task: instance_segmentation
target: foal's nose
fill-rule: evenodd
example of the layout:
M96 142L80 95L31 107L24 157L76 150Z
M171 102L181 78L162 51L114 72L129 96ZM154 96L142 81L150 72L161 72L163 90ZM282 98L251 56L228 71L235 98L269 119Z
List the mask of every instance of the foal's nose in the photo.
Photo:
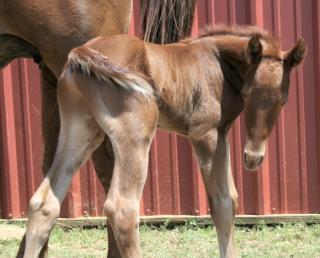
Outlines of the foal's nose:
M263 160L264 157L265 156L258 153L249 153L245 151L244 154L244 161L246 169L250 170L254 170L258 169L258 168L261 164Z

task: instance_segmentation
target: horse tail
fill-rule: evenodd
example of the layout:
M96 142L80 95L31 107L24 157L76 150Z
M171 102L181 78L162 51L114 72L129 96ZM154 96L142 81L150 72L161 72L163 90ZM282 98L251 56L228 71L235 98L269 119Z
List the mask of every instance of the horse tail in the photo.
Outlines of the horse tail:
M142 18L142 27L144 34L144 40L151 42L164 44L177 42L180 39L190 35L192 27L194 15L195 10L196 0L151 0L147 1L143 0L140 0L140 6Z
M73 73L77 72L83 75L84 77L93 78L101 82L108 83L112 82L116 84L125 90L131 92L141 94L145 96L154 96L154 92L153 88L149 82L148 78L139 72L133 71L128 68L119 65L111 61L110 59L99 52L87 47L79 47L74 49L70 52L68 56L68 60L66 64L66 69Z

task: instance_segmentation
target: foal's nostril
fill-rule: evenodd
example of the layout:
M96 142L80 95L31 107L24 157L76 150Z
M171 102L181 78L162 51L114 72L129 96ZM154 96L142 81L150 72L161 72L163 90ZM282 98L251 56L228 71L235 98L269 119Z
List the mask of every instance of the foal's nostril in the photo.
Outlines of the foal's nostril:
M247 153L245 152L244 154L244 158L245 162L249 162L249 157Z
M260 156L258 163L258 166L260 166L263 160L263 156Z

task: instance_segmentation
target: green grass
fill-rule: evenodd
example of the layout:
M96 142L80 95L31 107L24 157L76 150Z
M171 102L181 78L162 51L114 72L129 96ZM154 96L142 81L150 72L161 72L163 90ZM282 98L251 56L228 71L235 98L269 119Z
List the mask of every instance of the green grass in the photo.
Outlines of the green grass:
M273 257L304 257L309 258L320 257L320 225L307 225L302 224L286 224L275 226L260 225L255 227L237 227L236 234L237 249L241 257ZM149 258L153 257L160 258L192 258L218 257L218 247L216 238L215 229L211 227L199 227L196 222L183 226L179 226L169 229L164 226L158 228L145 226L141 226L140 230L141 240L141 245L143 252L143 257ZM104 228L90 229L73 228L65 230L60 227L56 227L53 232L49 244L50 248L49 257L106 257L107 249L107 242L106 233ZM0 258L14 257L18 248L19 240L13 237L5 240L0 240ZM21 225L0 225L0 235L4 235L9 227L21 231Z

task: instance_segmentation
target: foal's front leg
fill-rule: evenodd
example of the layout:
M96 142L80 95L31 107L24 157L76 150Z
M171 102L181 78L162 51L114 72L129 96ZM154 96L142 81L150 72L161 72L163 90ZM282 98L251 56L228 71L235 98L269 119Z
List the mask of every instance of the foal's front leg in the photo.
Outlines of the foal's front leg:
M209 200L210 210L211 216L215 224L218 236L220 255L220 257L236 257L236 254L234 240L234 220L237 207L237 202L238 196L234 184L231 170L229 148L225 135L216 130L212 130L200 139L193 140L192 143L200 164L201 169L207 192Z

